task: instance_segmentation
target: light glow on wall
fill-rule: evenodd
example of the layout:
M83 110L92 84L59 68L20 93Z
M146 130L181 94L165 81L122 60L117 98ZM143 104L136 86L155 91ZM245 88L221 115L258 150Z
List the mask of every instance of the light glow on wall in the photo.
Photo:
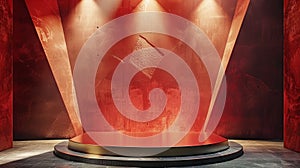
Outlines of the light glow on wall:
M203 29L207 35L211 40L214 44L220 55L222 57L227 40L229 30L231 26L231 23L234 12L234 7L230 10L226 12L225 10L224 12L224 7L222 7L214 0L203 0L191 14L190 19L198 26ZM228 3L232 3L233 1L232 0L227 2ZM231 5L234 6L235 2ZM218 28L221 27L223 28Z

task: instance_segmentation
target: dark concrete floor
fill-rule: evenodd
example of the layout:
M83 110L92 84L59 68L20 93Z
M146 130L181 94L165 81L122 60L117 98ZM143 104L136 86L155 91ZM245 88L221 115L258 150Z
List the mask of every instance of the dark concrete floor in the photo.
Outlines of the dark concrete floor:
M198 166L192 166L195 167L213 168L217 167L228 168L232 168L236 167L238 168L248 167L250 168L257 167L284 168L300 168L300 153L297 153L284 148L282 142L265 141L239 140L234 140L234 141L243 145L244 149L244 155L236 159L229 161L220 163ZM54 145L64 140L39 140L37 141L14 141L14 148L0 152L0 168L6 168L4 167L13 168L21 168L34 167L38 168L47 167L69 168L102 167L108 167L106 166L102 166L89 164L70 161L64 160L57 157L53 155L53 149Z

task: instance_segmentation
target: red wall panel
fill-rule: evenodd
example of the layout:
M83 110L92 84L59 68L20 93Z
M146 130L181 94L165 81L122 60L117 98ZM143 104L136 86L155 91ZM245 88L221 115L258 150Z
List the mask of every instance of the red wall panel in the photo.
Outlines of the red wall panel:
M14 6L14 11L18 11L14 15L13 21L14 23L13 31L14 37L13 46L14 86L13 84L14 90L14 138L19 139L55 138L68 138L74 136L75 134L56 84L37 34L35 30L31 19L24 1L15 1Z
M12 54L11 50L12 38L12 10L10 7L12 1L5 0L1 0L0 3L0 151L8 148L12 147L12 59L11 54Z
M284 145L288 148L300 152L300 46L300 17L299 19L300 11L300 6L297 0L285 0L284 8L285 20L284 27L285 25L285 38L284 45L285 49L284 62L284 83L285 81L284 90Z

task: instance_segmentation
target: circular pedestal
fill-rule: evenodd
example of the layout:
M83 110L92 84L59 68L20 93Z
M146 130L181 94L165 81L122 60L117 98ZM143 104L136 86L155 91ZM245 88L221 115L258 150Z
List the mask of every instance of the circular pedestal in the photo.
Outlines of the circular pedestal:
M115 166L124 166L147 167L158 167L181 166L186 166L206 164L220 162L230 160L238 157L243 154L242 146L237 143L228 141L226 139L216 135L211 136L207 141L198 145L191 145L183 144L189 142L187 141L180 145L174 146L163 152L154 156L149 156L145 157L141 156L121 156L117 154L110 151L108 146L103 147L95 144L85 135L81 135L72 139L67 142L63 142L56 145L54 149L54 154L59 157L69 160L82 162L102 165ZM151 150L153 148L137 147L123 147L111 146L111 148L116 148L123 151L134 152Z

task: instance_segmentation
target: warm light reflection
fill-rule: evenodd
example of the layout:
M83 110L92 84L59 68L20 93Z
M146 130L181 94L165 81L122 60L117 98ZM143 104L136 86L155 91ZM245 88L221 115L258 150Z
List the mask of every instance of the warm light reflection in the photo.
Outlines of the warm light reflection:
M203 0L202 3L203 5L204 3L206 7L209 8L216 8L217 5L218 7L218 5L215 0Z
M144 0L142 1L141 1L133 11L133 12L156 11L161 11L165 12L163 8L161 7L159 3L154 0ZM151 47L155 48L157 47L155 43L156 40L158 40L154 38L150 35L139 35L137 41L136 40L135 50L138 50L144 48ZM150 20L147 20L153 22L153 25L159 25L166 29L167 27L165 20L162 18L147 18ZM140 25L142 25L144 21L145 23L145 18L136 18L135 23L133 23L136 29L139 29ZM137 67L139 69L140 69L150 80L155 69L147 70L143 70ZM166 43L172 43L169 41L165 40ZM136 65L138 64L133 64Z
M221 57L223 54L231 24L231 20L234 13L234 8L230 11L224 11L223 7L218 3L214 0L203 0L194 11L191 16L191 20L203 30L211 40L215 46ZM232 4L233 7L236 4ZM231 16L228 15L230 14Z
M156 0L142 0L137 6L134 10L134 12L143 11L164 11L164 10Z
M102 16L100 8L95 1L87 0L83 0L81 1L80 1L73 11L69 17L70 17L69 23L71 24L75 24L79 22L73 21L79 19L80 23L81 24L85 23L85 26L88 26L95 22L97 23L101 22L104 18L103 14ZM76 30L80 31L82 30L78 29ZM75 17L78 16L79 14L79 17Z
M150 0L144 0L145 8L144 10L146 11L148 6L150 2Z
M108 18L112 18L115 13L118 9L122 2L122 0L111 0L107 1L99 0L93 0L95 4L96 3L98 5L98 9L102 10L101 11L101 14L104 16ZM93 4L92 2L91 4Z
M77 57L79 51L82 46L91 35L99 28L114 18L122 2L121 0L108 1L98 0L83 0L78 2L75 6L68 7L67 5L61 9L63 16L62 15L64 31L68 50L69 57L72 68Z
M160 5L157 1L153 0L144 0L140 2L133 11L133 12L156 11L160 11L165 12L165 11ZM153 25L159 25L165 27L166 27L166 23L164 19L162 18L148 18L147 22L148 21L154 22L153 23ZM145 23L145 18L136 18L135 22L131 25L133 25L137 28L135 29L139 29L139 27L144 21ZM144 46L141 42L141 41L145 41L140 38L139 39L137 42L137 49L143 47L148 46L149 48L149 44L144 43Z

